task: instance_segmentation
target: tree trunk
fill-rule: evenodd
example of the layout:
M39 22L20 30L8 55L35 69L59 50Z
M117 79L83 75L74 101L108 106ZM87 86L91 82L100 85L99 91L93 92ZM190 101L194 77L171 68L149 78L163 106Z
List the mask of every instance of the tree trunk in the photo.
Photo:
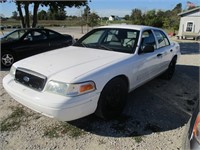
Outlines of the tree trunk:
M35 1L34 4L33 17L33 21L32 26L33 28L36 27L38 18L37 19L37 14L39 6L39 2Z
M30 24L29 15L29 2L25 2L24 8L25 12L25 16L26 26L28 28L30 28Z
M21 8L21 3L18 1L16 1L17 6L17 10L18 10L20 16L21 22L22 27L25 28L26 27L23 14Z

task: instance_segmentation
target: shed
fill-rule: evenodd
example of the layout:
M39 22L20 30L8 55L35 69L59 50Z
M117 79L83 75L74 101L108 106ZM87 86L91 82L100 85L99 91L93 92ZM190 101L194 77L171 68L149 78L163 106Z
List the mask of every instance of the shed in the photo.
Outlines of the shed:
M200 38L200 7L196 7L196 8L191 9L178 14L178 16L180 16L181 17L180 22L179 28L179 32L177 37L182 39L183 38L191 38L198 39L199 36Z
M109 17L109 21L120 20L121 20L121 18L117 16L112 15Z

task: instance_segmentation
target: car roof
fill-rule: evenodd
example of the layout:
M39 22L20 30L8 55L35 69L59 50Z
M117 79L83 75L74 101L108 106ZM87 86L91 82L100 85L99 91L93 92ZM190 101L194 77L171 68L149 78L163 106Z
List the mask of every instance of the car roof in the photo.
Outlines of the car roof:
M54 32L58 34L62 35L62 34L56 31L50 29L44 28L23 28L21 29L17 29L13 30L13 32L17 31L21 31L25 30L30 31L34 30L37 31L43 31L41 30L45 31L49 31Z
M48 30L50 29L42 28L20 28L22 29L17 29L14 31L19 30Z
M162 30L159 28L149 26L139 25L134 25L120 24L112 24L114 25L110 25L98 27L96 28L116 28L127 29L142 30L151 29Z

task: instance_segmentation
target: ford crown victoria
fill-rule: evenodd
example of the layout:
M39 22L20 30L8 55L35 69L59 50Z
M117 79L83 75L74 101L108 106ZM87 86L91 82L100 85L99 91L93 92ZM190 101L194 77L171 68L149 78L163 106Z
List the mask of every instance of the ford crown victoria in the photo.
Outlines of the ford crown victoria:
M67 47L44 53L19 61L13 64L8 75L3 80L3 85L7 92L16 100L20 103L30 108L47 116L63 121L68 121L77 119L88 115L94 113L104 119L111 119L119 116L125 106L128 93L132 91L146 82L160 75L166 79L171 79L175 70L176 61L180 53L180 48L177 43L171 42L163 30L156 28L147 26L125 25L114 25L95 28L81 38L72 46Z

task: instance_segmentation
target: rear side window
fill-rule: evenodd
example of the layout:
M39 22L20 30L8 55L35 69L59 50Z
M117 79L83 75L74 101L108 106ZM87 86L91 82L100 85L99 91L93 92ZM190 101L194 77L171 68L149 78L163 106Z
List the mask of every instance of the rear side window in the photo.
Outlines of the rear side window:
M27 34L28 35L24 38L25 40L29 39L29 41L38 41L47 39L47 37L44 32L36 31L31 31L31 32Z
M49 32L49 38L52 39L59 38L60 36L60 35L54 32L49 31L48 34Z
M165 34L161 31L157 30L154 31L157 41L158 41L158 48L160 48L170 45L169 41Z

